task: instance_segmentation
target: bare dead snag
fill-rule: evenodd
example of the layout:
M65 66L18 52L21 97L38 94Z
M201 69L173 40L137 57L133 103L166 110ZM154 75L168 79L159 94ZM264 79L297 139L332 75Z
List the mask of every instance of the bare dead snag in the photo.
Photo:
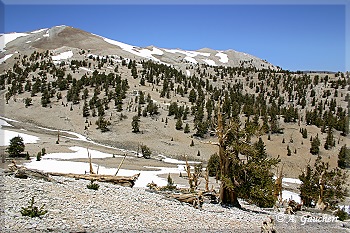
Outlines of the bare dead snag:
M185 158L186 158L186 170L189 184L190 188L190 191L193 192L194 190L194 184L192 174L191 176L190 166L187 159L187 155Z
M328 207L327 206L324 202L323 200L324 192L325 181L324 179L325 171L324 171L320 174L319 179L319 185L320 189L319 198L317 202L315 208L317 209L324 210Z
M118 173L126 157L126 154L125 154L121 162L118 167L117 171L116 171L115 175L116 177Z
M88 158L89 160L90 174L95 174L93 170L92 164L92 160L91 155L88 148L87 147Z
M208 192L209 190L209 173L207 167L206 169L205 176L204 177L206 182L205 185L205 191Z
M277 167L277 173L275 183L274 195L276 199L280 203L282 203L283 199L282 201L282 187L283 171L283 163L280 171L279 172Z

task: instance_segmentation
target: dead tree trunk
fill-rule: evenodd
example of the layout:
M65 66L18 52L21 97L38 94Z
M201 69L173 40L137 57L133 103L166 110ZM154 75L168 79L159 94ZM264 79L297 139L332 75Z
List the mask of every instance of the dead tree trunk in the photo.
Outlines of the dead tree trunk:
M197 193L191 193L187 194L174 194L170 196L180 201L180 202L184 202L193 205L193 207L198 208L202 208L203 202L203 194L201 193L195 194Z
M56 176L61 176L78 179L83 179L92 181L105 182L111 183L119 185L128 187L132 187L134 186L136 181L140 175L140 173L132 176L120 176L108 175L88 174L74 174L68 173L70 174L58 173L48 173L49 175Z
M88 149L87 150L89 162L89 168L90 172L89 170L90 174L95 174L93 170L92 164L92 160L91 155Z
M324 202L323 200L324 198L324 188L325 184L324 177L325 171L323 171L319 177L319 183L320 191L319 198L317 202L315 208L316 206L316 209L324 210L328 207L327 206Z
M280 171L279 172L277 168L277 173L275 183L274 195L276 199L280 203L282 203L283 199L282 201L282 187L283 171L283 164Z

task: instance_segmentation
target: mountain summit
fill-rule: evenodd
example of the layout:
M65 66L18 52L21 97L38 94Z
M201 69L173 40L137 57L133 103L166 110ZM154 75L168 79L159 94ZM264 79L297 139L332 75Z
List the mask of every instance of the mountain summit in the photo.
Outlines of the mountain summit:
M207 48L205 48L195 51L191 51L179 49L167 49L150 46L143 48L127 44L87 32L73 27L63 25L22 33L11 33L2 35L0 40L3 41L2 55L0 57L2 62L9 58L11 55L17 51L25 53L31 53L35 50L50 50L58 52L63 52L72 51L85 50L92 54L102 56L110 55L119 56L135 60L146 60L150 59L154 61L179 67L191 64L204 64L212 66L226 66L237 67L241 66L262 69L271 69L275 70L279 68L271 64L266 61L251 55L233 50L219 51Z

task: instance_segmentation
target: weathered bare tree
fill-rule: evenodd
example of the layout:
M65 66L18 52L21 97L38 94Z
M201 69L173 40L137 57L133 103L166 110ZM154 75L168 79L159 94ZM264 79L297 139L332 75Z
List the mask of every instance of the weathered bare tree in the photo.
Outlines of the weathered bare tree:
M277 168L275 184L274 195L276 199L277 201L278 199L278 202L282 203L283 199L282 201L282 187L283 171L283 165L284 165L283 163L280 171L278 171L278 168Z

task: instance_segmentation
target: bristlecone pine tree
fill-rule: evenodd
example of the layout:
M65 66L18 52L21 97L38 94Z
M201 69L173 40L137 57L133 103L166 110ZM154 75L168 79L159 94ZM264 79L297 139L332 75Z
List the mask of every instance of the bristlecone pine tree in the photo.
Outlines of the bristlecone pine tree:
M299 188L301 200L303 201L304 205L308 207L313 206L313 203L317 205L321 206L327 203L332 207L335 207L338 202L343 200L348 191L345 185L347 176L346 172L338 168L332 169L334 170L329 170L329 164L322 161L321 157L318 156L313 167L309 163L307 166L305 171L303 171L299 178L302 182Z
M275 203L276 199L273 193L274 184L273 175L271 171L271 167L277 165L280 160L267 158L265 150L265 146L261 139L254 145L248 142L252 136L252 132L248 132L241 127L239 123L233 120L226 123L223 119L219 104L217 121L217 131L219 151L220 171L221 186L220 187L220 202L224 205L231 205L240 208L241 206L237 198L240 197L261 207L272 207Z

